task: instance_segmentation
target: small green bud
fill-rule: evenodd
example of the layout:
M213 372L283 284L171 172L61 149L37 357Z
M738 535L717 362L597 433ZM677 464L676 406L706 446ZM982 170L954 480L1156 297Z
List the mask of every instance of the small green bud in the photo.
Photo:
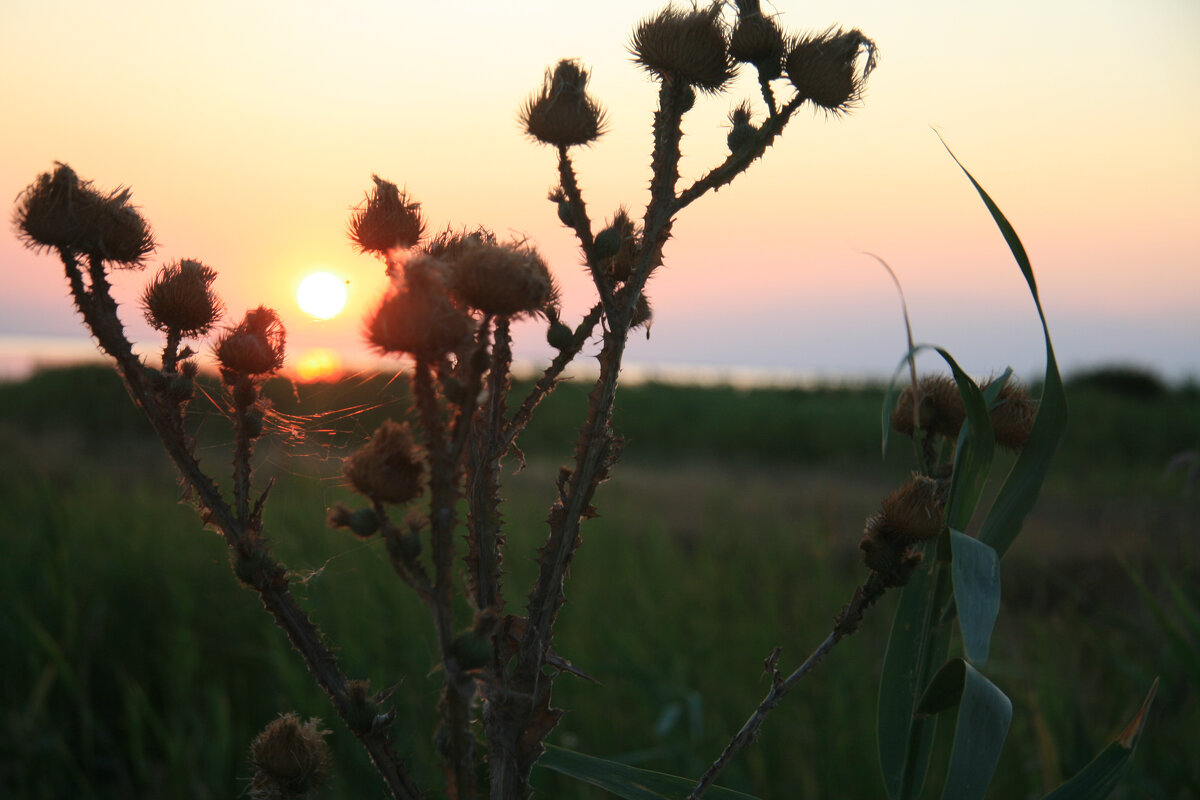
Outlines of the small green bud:
M346 526L356 535L363 538L367 538L377 532L379 528L378 514L371 508L361 508L354 511L349 515Z
M562 224L568 227L573 227L573 215L571 205L568 201L564 200L557 201L557 214Z
M554 321L549 327L547 333L547 340L550 345L561 351L567 349L572 345L574 337L574 333L569 326L559 321Z
M492 652L491 640L472 631L467 631L456 637L451 645L451 652L461 668L465 670L477 669L485 666L491 658Z
M595 237L594 244L594 250L595 254L598 258L605 259L616 256L620 249L622 241L622 232L614 227L607 227Z
M747 146L751 143L757 130L751 123L741 123L733 126L727 137L727 143L731 152L737 152Z
M193 397L194 391L194 383L191 378L184 375L176 375L170 379L166 391L168 399L175 403L183 403L188 401Z

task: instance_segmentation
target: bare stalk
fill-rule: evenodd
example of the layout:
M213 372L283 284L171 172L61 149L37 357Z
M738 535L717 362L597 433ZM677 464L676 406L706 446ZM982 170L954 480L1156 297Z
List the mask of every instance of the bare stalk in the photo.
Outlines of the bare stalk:
M800 680L817 666L820 662L842 639L856 631L861 623L863 614L887 589L875 573L871 573L867 581L862 585L856 588L851 600L838 615L833 630L799 667L786 678L782 678L771 664L772 685L767 694L739 731L734 735L718 758L703 775L697 785L688 796L688 800L698 800L713 784L724 769L733 758L757 738L758 732L768 713L773 710Z

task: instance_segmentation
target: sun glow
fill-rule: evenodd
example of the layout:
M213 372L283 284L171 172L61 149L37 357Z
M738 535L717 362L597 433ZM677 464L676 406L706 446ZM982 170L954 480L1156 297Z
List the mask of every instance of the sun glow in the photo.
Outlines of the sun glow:
M316 272L307 276L299 285L297 292L297 301L300 308L311 316L320 319L329 319L341 312L347 302L346 283L329 272Z
M341 361L338 355L334 350L327 348L315 348L305 351L295 365L296 377L303 382L336 380L340 376L342 368Z

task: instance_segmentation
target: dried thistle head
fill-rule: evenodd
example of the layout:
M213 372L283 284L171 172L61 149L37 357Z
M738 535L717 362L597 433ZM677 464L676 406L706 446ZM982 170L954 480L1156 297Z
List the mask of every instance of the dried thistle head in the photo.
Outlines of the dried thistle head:
M349 236L361 252L372 252L384 257L389 250L396 248L410 248L416 245L424 234L425 226L419 203L413 200L395 184L373 175L375 186L360 205L354 209L350 219Z
M450 293L465 305L491 315L510 317L541 314L557 303L558 292L545 261L533 247L523 242L496 243L469 236L449 261L447 284Z
M158 331L172 331L185 338L205 335L222 315L223 305L212 289L217 272L198 261L185 259L178 262L164 265L142 294L142 304L146 319Z
M914 401L917 406L917 423L922 430L951 439L956 439L964 421L966 412L956 382L948 374L923 377L918 383L915 398L912 386L907 387L901 394L891 416L891 426L898 432L911 437L914 432Z
M800 96L833 113L840 113L848 110L860 100L865 80L876 65L876 45L859 30L830 29L820 34L798 37L789 43L785 64L787 75ZM857 63L861 53L866 53L866 60L860 72Z
M238 383L240 378L250 378L272 374L283 366L285 354L286 331L277 313L263 305L247 313L239 324L226 330L217 341L215 352L224 381L231 386Z
M563 59L557 64L553 71L547 71L541 90L528 98L520 109L519 116L522 126L531 137L549 145L565 147L589 144L604 133L606 121L603 109L586 91L590 75L576 60Z
M254 772L249 795L256 800L279 800L305 797L326 784L330 773L330 751L324 740L329 731L320 729L321 720L314 718L302 723L295 713L287 713L268 724L251 744L251 760Z
M451 301L444 284L444 263L430 255L421 255L405 264L402 280L386 294L366 321L366 338L373 347L382 353L403 353L426 359L436 359L457 349L474 331L474 323L470 316Z
M400 504L409 502L422 494L422 479L424 472L424 459L422 450L415 446L408 423L397 423L389 419L383 422L368 442L343 461L343 473L355 490L374 502Z
M56 162L55 173L43 173L18 196L13 218L19 237L32 249L51 248L83 254L124 267L139 268L156 246L150 226L132 204L129 189L119 188L106 194L94 188L91 182L81 180L68 165Z
M920 554L909 549L914 545L937 538L943 530L943 507L937 482L930 478L918 475L912 477L906 484L885 498L878 513L868 518L860 545L867 567L879 574L887 586L903 585L921 560Z
M757 3L749 4L739 3L738 19L731 32L729 42L729 54L734 62L753 64L762 79L773 80L781 76L786 48L783 34L773 19L763 15Z
M989 415L995 441L1001 446L1013 451L1020 451L1028 440L1036 415L1036 404L1023 384L1010 378L1002 387L990 410ZM982 387L986 389L990 382Z
M633 33L629 47L637 63L662 80L675 80L699 90L714 93L721 91L735 74L734 64L729 55L725 27L720 15L722 3L716 2L706 9L683 10L672 5L638 24Z
M757 128L752 122L753 114L749 101L744 101L731 111L729 118L731 128L726 140L731 152L736 152L742 148L748 146L754 139Z

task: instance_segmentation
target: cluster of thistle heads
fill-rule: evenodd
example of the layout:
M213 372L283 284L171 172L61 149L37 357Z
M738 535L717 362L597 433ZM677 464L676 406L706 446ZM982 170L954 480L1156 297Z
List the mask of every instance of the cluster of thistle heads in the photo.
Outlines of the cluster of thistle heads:
M786 77L800 99L835 115L851 108L860 100L865 79L876 64L876 45L860 31L834 28L815 34L790 34L781 29L775 17L763 14L759 0L737 0L737 19L729 24L721 14L726 3L718 1L706 7L680 8L672 5L637 24L629 46L636 62L660 81L683 85L694 103L695 92L714 94L725 90L737 74L740 65L752 65L763 85ZM542 88L525 101L519 116L527 133L537 141L557 147L585 146L598 138L605 130L605 110L586 92L590 73L575 60L562 60L546 75ZM741 105L730 115L734 133L729 141L732 149L748 135L751 116L749 105Z
M953 466L951 462L930 465L929 474L915 474L901 487L884 499L879 512L868 518L860 545L866 564L886 586L903 586L922 560L922 554L914 547L939 537L945 528L944 511ZM927 452L933 453L939 443L948 445L951 453L966 419L966 410L956 382L947 374L926 377L903 391L890 418L891 429L908 436L924 435ZM1005 380L988 412L995 443L1014 452L1023 448L1031 433L1037 407L1023 384L1012 380ZM990 381L982 384L985 391Z

